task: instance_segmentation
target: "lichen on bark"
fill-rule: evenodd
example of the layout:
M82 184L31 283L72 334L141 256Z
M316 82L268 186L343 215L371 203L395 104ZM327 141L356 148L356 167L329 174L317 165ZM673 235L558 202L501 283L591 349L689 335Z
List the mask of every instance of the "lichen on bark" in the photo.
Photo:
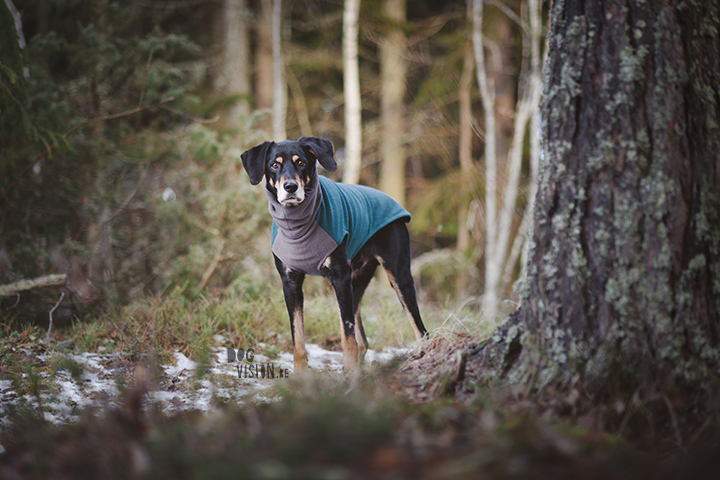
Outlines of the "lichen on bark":
M720 84L720 0L710 0L699 7L688 1L649 2L640 0L557 0L553 4L542 108L543 149L527 278L518 285L523 304L500 333L513 334L502 354L506 381L527 384L537 391L581 381L588 392L603 395L631 395L641 384L657 390L716 390L720 362ZM511 355L510 341L517 345Z

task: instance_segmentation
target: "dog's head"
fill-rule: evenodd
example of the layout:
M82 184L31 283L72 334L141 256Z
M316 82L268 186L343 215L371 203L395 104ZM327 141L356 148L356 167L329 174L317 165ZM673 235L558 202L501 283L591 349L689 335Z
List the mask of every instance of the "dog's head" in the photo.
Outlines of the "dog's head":
M333 146L330 141L314 137L302 137L295 141L287 140L279 143L271 142L265 142L246 151L241 156L243 165L253 185L259 184L264 176L266 180L267 187L275 196L280 204L286 207L299 205L305 198L305 188L313 177L316 170L316 161L327 170L334 171L338 168L333 156Z

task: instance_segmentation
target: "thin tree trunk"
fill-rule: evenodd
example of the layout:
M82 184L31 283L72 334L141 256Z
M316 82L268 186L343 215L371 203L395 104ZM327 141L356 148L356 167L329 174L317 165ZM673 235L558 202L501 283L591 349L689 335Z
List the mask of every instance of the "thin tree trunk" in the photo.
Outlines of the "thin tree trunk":
M272 28L272 2L265 0L257 1L257 21L255 26L256 36L255 56L254 60L255 68L255 108L271 111L273 104L273 90L274 78ZM269 134L272 127L272 119L269 115L261 125Z
M380 189L392 197L402 205L406 204L405 185L405 174L406 158L404 142L405 132L405 108L404 103L407 63L405 59L406 37L400 26L406 21L406 0L385 0L383 8L384 15L390 27L380 42L381 94L381 121L382 127L381 154Z
M529 21L531 45L531 67L530 80L533 90L533 103L535 107L532 114L530 132L530 164L531 170L530 187L528 195L529 200L525 215L531 219L534 211L541 148L540 135L540 101L542 89L542 60L541 53L542 31L542 3L538 0L529 0ZM523 278L527 275L527 263L530 243L528 240L523 248L521 260ZM523 235L531 239L532 233L530 229L533 223L529 221Z
M525 133L538 107L540 84L539 55L540 29L527 28L520 18L514 17L524 30L523 41L524 59L530 57L530 69L525 61L520 76L520 95L515 106L512 134L510 145L501 205L498 205L497 192L500 187L497 172L497 130L495 112L495 93L492 78L487 73L484 62L482 39L480 28L482 21L482 1L476 0L473 9L473 39L478 70L478 82L485 112L486 132L486 215L485 290L483 300L483 312L486 318L493 319L498 315L500 296L509 283L514 264L521 249L523 238L513 240L511 236L516 221L517 199L519 190ZM532 26L539 22L540 8L538 1L534 0L528 4ZM531 148L539 148L537 141L531 141ZM518 229L514 235L524 235L524 229ZM534 196L534 187L531 182L530 194ZM508 251L512 240L512 250ZM536 151L532 157L537 158Z
M468 47L463 62L463 68L458 90L459 108L459 159L463 180L467 183L463 187L465 193L471 189L468 180L473 174L472 157L472 112L471 89L474 66L473 51ZM461 252L466 252L470 246L471 235L468 226L469 202L461 204L459 213L458 224L457 249Z
M500 277L500 265L495 261L496 239L494 234L496 226L497 210L497 145L495 111L495 95L493 79L487 75L485 63L484 46L482 33L483 9L483 0L473 0L473 23L472 36L476 68L477 80L484 112L485 128L485 177L486 181L485 202L485 228L486 232L485 253L485 288L482 307L484 315L493 321L497 314L498 304L498 284Z
M286 76L291 91L295 106L300 131L302 136L312 136L313 132L307 105L300 83L294 74L291 69L286 69Z
M246 19L247 15L246 0L224 0L223 5L224 30L223 34L224 60L221 90L227 95L238 95L239 99L227 112L227 124L234 127L239 126L242 118L249 113L248 101L251 89L249 64L250 64L249 30Z
M513 221L515 217L516 206L522 161L523 142L527 126L532 114L533 109L537 109L537 105L532 105L533 96L528 94L527 98L519 99L515 112L513 135L508 158L508 170L507 175L508 179L503 191L503 203L495 233L495 245L493 261L498 265L492 268L502 272L506 261L512 261L512 258L508 259L508 249ZM497 281L498 293L502 292L503 283L498 276Z
M541 88L541 72L540 45L541 39L540 24L541 12L538 0L528 0L529 31L523 38L523 49L530 54L530 69L523 69L519 81L524 87L515 109L513 135L509 152L508 179L504 189L503 204L497 231L497 248L495 257L504 273L499 283L499 291L505 291L512 277L509 273L513 270L529 225L536 191L537 166L540 145L538 133L536 129L539 118L539 104ZM509 256L507 252L516 207L525 134L530 122L530 137L531 159L531 176L529 186L529 201L517 233Z
M282 0L273 0L272 25L272 43L273 65L273 138L276 142L286 140L287 84L285 78L284 65L281 46L282 38L281 32L282 20Z
M542 115L543 148L528 274L522 290L522 307L508 322L518 328L508 329L505 367L510 382L525 382L529 390L578 386L588 395L627 403L634 394L641 403L657 393L682 394L686 405L707 401L709 388L716 391L720 359L720 97L720 0L709 0L699 10L679 1L653 2L558 0L554 1Z
M342 182L357 184L360 178L362 143L361 116L361 99L357 48L358 44L358 23L360 0L345 0L343 19L343 59L345 110L345 147L346 157Z

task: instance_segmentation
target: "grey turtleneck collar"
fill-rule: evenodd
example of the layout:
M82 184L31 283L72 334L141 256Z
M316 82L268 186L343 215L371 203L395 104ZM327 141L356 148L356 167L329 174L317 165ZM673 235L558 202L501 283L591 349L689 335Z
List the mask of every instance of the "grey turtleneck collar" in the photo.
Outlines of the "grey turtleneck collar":
M322 203L323 196L316 170L305 188L305 197L302 203L294 206L286 207L279 203L275 195L268 188L266 183L265 191L269 204L268 210L274 221L272 248L274 254L288 266L311 275L320 275L319 268L327 257L338 245L318 224L315 220Z

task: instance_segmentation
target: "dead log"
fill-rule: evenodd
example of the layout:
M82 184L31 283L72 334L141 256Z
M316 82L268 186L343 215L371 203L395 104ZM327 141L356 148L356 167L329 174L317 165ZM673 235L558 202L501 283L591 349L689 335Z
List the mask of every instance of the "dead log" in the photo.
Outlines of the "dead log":
M10 284L0 285L0 296L6 296L13 295L19 292L40 288L55 286L61 286L66 284L67 274L52 274L32 279L24 279Z

